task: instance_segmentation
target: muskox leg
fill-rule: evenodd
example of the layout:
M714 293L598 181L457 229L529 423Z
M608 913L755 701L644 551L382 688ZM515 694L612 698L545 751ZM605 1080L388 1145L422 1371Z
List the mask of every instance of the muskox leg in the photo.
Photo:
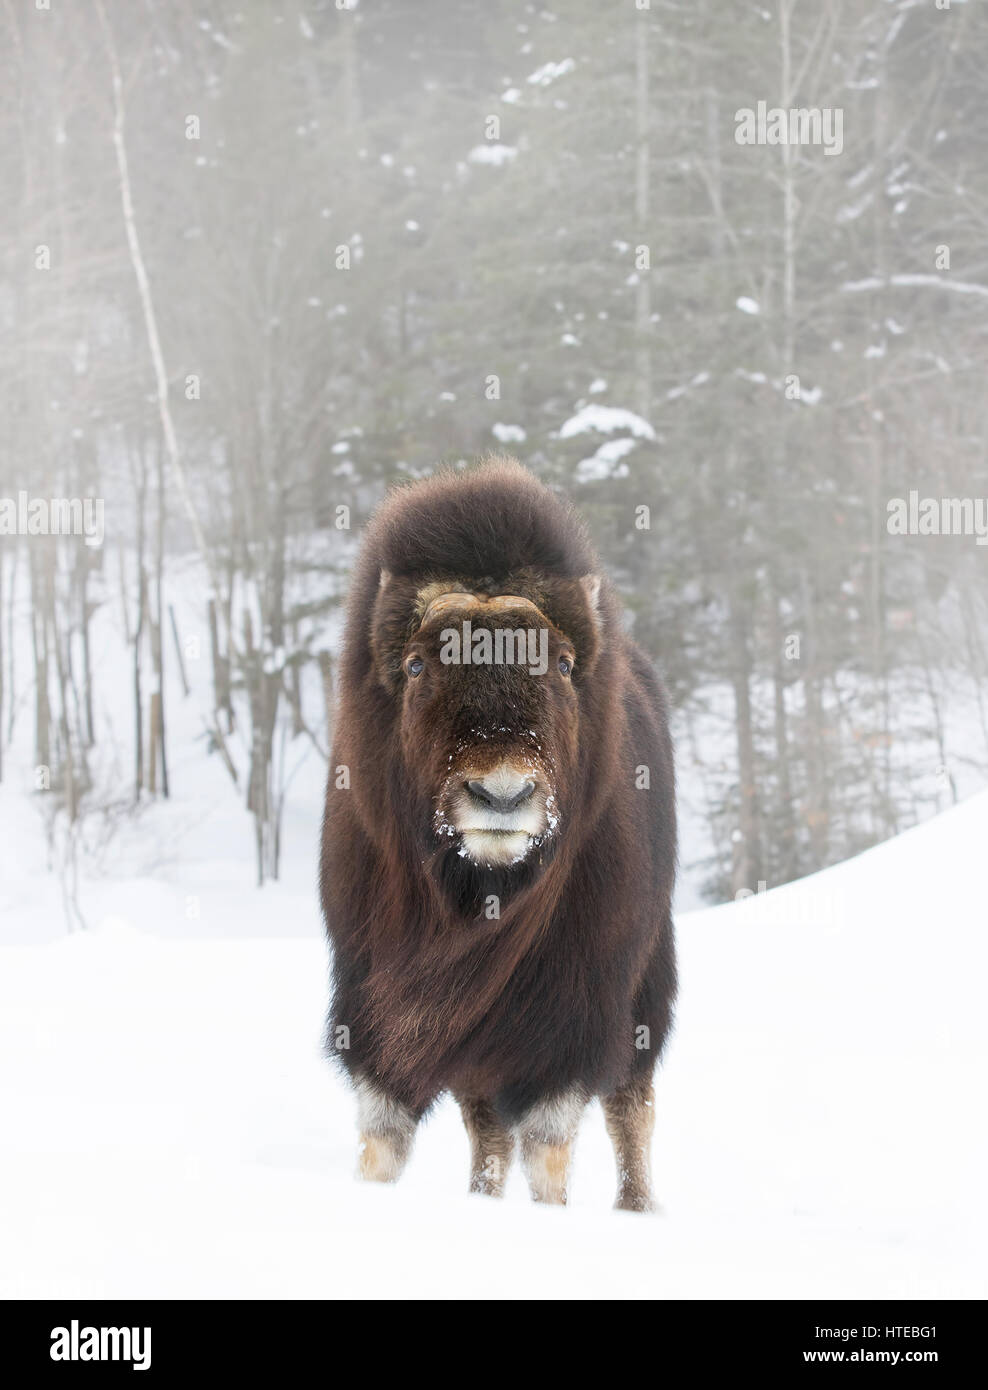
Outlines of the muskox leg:
M566 1204L572 1145L586 1102L583 1094L573 1091L549 1101L539 1103L525 1115L519 1125L522 1158L533 1201L562 1205Z
M470 1192L499 1197L503 1194L504 1185L513 1152L514 1137L511 1131L502 1124L489 1100L457 1097L471 1145L471 1161Z
M606 1125L614 1147L617 1164L619 1188L615 1207L619 1210L646 1212L655 1210L651 1189L650 1160L651 1137L654 1126L654 1092L650 1078L640 1076L602 1100Z
M365 1180L381 1182L393 1182L400 1176L411 1150L418 1117L402 1103L390 1097L367 1081L360 1078L356 1083L358 1103L358 1121L360 1134L358 1168L359 1176Z

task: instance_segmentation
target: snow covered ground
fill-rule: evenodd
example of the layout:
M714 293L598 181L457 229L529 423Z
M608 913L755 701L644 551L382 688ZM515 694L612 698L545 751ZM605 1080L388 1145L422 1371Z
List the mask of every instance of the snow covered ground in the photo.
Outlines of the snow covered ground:
M981 857L988 835L988 793L982 793L861 858L743 903L679 915L682 985L677 1030L659 1079L655 1169L662 1214L650 1219L612 1212L613 1164L599 1109L589 1110L578 1142L572 1207L565 1211L532 1208L517 1172L504 1204L466 1196L467 1144L455 1107L444 1104L421 1130L409 1171L394 1190L357 1185L352 1098L319 1050L329 973L313 886L324 763L292 744L282 882L252 887L250 821L217 756L204 756L202 716L211 703L208 661L188 662L192 692L185 700L169 672L172 801L87 827L81 905L89 930L68 935L58 877L49 871L33 774L29 687L20 679L15 733L0 794L0 1296L597 1297L984 1296L984 1091L988 1034L983 1005L986 915ZM102 786L125 791L130 763L130 688L117 608L109 592L93 626L99 708L110 711L98 744L113 755L95 770ZM181 635L206 647L200 577L192 565L171 580ZM233 738L230 747L243 777L247 751ZM687 846L703 839L687 814Z
M658 1081L655 1168L662 1213L652 1218L612 1212L612 1162L598 1108L589 1110L578 1141L573 1202L567 1211L531 1207L517 1172L504 1203L466 1196L467 1143L454 1106L443 1105L421 1131L408 1173L396 1188L361 1186L353 1178L355 1140L352 1099L319 1052L328 962L311 896L243 890L228 906L240 936L176 934L176 904L166 885L147 876L115 888L93 930L31 944L51 886L39 872L18 878L3 903L15 944L0 946L0 1297L642 1298L982 1297L986 1294L985 949L984 853L988 834L987 792L857 859L746 902L684 915L677 924L683 977L677 1031ZM10 795L0 801L0 844L18 846L24 812Z

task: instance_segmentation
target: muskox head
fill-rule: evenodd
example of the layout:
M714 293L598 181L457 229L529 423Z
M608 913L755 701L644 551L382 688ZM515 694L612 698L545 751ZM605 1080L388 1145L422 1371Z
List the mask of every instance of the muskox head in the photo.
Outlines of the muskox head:
M424 852L447 880L471 868L530 877L549 861L579 799L581 692L598 657L597 578L551 580L527 573L496 583L465 579L418 581L383 575L375 614L380 673L400 708L400 745L405 781L411 792L407 811Z

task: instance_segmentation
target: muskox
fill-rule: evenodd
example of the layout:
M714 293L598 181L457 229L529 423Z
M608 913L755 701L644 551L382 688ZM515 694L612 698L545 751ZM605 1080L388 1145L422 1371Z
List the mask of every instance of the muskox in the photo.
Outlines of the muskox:
M619 1209L651 1210L649 1153L654 1114L651 1076L669 1028L676 983L671 910L676 848L673 765L664 690L651 664L625 633L621 609L573 509L512 460L491 460L473 471L444 473L391 492L370 522L352 581L339 674L338 709L322 839L321 896L335 963L328 1041L356 1084L360 1128L359 1171L367 1180L394 1181L407 1161L417 1123L443 1091L457 1098L472 1145L471 1191L500 1195L516 1137L534 1200L565 1203L572 1142L587 1101L600 1096L617 1159Z

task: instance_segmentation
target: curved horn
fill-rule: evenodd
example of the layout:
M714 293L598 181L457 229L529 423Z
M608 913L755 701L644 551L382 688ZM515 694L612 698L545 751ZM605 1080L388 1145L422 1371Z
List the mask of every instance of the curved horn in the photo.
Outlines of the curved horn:
M538 607L529 599L516 595L500 595L489 598L468 592L452 591L434 598L424 612L421 623L423 627L439 614L454 609L487 612L521 608L534 611L547 626L551 624Z
M471 593L463 591L453 591L439 595L429 603L422 616L420 626L424 626L439 614L454 608L472 608L478 604L477 596Z

